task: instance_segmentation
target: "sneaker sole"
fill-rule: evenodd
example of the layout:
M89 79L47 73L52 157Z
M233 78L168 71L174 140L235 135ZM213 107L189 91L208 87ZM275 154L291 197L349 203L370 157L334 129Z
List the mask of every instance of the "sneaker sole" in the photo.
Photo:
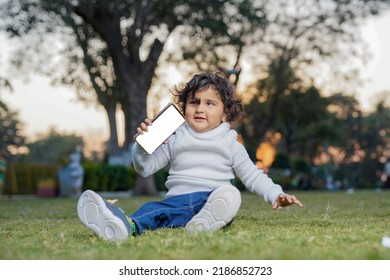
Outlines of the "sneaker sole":
M77 210L79 219L87 228L91 229L94 233L100 237L105 240L124 240L128 238L128 232L122 220L114 215L107 207L103 199L97 194L90 190L88 190L82 193L78 201Z
M234 187L221 187L212 192L208 199L206 203L199 213L194 216L187 224L185 227L186 230L191 233L205 231L212 231L217 230L225 226L233 220L239 209L241 204L241 196L239 191Z

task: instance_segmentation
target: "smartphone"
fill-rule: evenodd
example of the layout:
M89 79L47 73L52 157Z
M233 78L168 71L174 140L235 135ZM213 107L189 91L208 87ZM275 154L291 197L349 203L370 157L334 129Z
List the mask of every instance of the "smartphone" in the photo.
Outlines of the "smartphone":
M152 154L157 148L185 122L185 118L176 106L172 103L168 103L158 114L152 121L152 125L148 127L148 131L142 134L138 133L134 136L135 140L148 154Z

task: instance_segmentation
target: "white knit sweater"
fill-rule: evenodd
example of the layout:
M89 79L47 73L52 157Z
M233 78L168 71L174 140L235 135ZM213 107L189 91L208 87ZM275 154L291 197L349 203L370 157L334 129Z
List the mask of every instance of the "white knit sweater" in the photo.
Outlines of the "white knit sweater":
M283 192L281 187L273 182L270 178L251 161L243 145L237 141L237 135L236 131L232 130L229 123L223 123L214 129L205 133L198 133L191 129L188 125L184 125L177 130L175 134L168 139L168 144L163 144L151 155L147 154L138 144L134 144L132 153L135 170L141 175L145 177L151 175L168 164L170 164L169 175L166 182L166 186L168 190L167 197L194 192L207 191L211 191L223 185L230 185L236 174L250 191L263 197L265 201L272 203L276 200L277 196Z

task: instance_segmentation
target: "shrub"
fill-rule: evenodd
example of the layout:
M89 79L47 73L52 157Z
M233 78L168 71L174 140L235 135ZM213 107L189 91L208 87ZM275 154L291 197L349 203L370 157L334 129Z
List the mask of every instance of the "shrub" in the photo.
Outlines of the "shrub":
M136 174L135 170L131 167L117 166L111 166L107 164L88 163L84 165L84 169L85 175L84 180L83 189L90 189L96 191L106 191L110 192L119 191L126 191L132 189L134 185Z
M57 177L57 173L59 166L52 164L43 164L20 162L13 162L9 161L7 165L5 177L5 181L4 194L10 195L27 194L36 194L38 189L38 182L43 179L56 179L56 187L58 187Z

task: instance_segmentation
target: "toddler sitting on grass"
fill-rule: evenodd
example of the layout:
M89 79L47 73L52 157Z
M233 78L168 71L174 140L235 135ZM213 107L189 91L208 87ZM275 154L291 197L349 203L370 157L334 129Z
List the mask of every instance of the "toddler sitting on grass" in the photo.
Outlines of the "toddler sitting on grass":
M287 194L251 161L244 146L237 141L237 133L231 126L241 120L243 112L243 103L235 94L234 86L220 73L196 74L184 87L177 89L178 103L185 117L186 123L151 155L146 153L136 142L132 148L133 162L136 171L143 176L149 176L169 164L170 168L166 184L168 191L163 200L146 203L133 213L127 216L120 208L115 207L91 190L87 190L80 196L77 207L78 215L82 223L100 237L106 240L121 240L141 234L145 231L166 228L184 227L189 232L211 231L221 229L232 222L242 204L239 190L229 182L237 175L250 191L260 196L275 209L292 204L303 207L302 203L293 195ZM147 133L148 127L153 124L150 119L145 119L137 129L138 133Z

